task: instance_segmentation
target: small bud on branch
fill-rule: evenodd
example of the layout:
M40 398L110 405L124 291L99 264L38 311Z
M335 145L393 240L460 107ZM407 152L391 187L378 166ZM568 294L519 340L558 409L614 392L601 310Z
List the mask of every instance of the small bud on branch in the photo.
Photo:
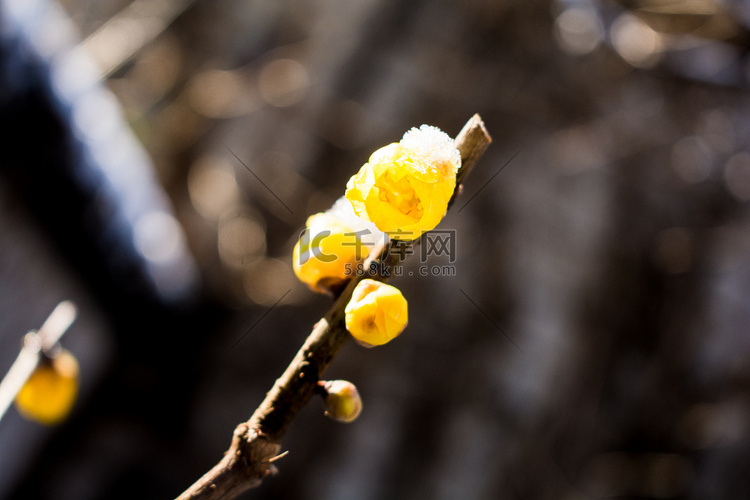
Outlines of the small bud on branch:
M350 382L343 380L335 380L331 381L322 381L318 382L318 388L323 398L326 409L325 415L334 420L345 423L350 423L357 419L362 410L362 401L356 386Z

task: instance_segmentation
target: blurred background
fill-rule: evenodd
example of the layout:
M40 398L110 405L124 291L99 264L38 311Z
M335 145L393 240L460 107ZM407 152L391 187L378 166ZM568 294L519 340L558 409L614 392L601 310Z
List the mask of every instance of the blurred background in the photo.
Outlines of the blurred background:
M25 332L38 327L61 299L76 301L80 315L62 342L81 362L81 393L68 421L51 429L23 420L12 408L0 423L0 499L162 499L175 497L221 458L236 424L248 418L331 302L298 284L291 270L291 251L308 215L329 207L371 152L425 122L455 135L472 114L480 113L494 141L464 186L464 193L439 228L456 230L456 258L450 276L418 276L418 258L407 262L406 275L393 280L410 302L410 325L398 340L374 350L347 344L326 375L356 383L365 407L357 422L345 426L324 418L321 402L312 400L287 433L279 474L241 498L338 499L421 499L750 498L750 428L750 3L746 0L634 1L448 0L277 0L1 0L0 45L0 374L10 367ZM434 257L429 266L446 267L445 257Z

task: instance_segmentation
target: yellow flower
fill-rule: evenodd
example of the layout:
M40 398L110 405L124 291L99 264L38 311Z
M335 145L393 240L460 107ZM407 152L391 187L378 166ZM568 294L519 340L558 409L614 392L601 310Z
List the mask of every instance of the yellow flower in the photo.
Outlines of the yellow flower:
M16 396L15 403L18 410L24 417L46 425L53 425L63 420L70 412L77 396L78 388L79 365L74 356L68 350L63 350L58 356L50 360L43 360L26 382Z
M355 273L357 263L366 258L369 253L367 246L363 242L361 233L357 233L340 219L330 213L319 213L309 217L306 224L307 228L295 246L293 253L293 268L296 276L313 290L317 292L325 293L341 285Z
M362 400L355 385L350 382L343 380L335 380L331 381L320 381L318 384L322 391L326 408L325 415L335 420L342 422L349 423L355 420L361 412L362 408Z
M460 154L449 136L435 127L423 125L418 129L414 128L407 132L399 143L393 143L374 152L367 163L348 181L346 195L357 215L375 224L379 229L395 239L410 240L416 239L424 232L434 229L444 216L456 185L456 175L461 163Z
M371 279L364 279L358 283L353 292L352 297L345 309L345 318L346 328L359 343L368 347L385 344L400 334L406 326L408 321L408 305L406 300L397 288Z

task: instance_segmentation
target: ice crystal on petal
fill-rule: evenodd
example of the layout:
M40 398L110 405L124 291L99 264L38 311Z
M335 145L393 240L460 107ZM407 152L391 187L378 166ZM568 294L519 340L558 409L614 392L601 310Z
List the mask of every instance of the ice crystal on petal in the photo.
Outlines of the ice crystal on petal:
M461 162L460 154L456 147L453 139L440 129L436 127L428 125L422 125L418 128L415 127L406 132L400 142L401 146L407 149L416 157L420 160L420 167L423 169L435 169L439 166L447 162L453 165L455 169L460 168Z

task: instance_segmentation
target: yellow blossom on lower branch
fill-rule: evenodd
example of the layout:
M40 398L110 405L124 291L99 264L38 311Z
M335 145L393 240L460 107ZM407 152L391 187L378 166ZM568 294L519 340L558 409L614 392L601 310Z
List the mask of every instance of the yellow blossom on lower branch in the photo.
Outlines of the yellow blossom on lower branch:
M348 181L346 195L358 216L374 223L379 229L395 239L413 240L436 227L445 214L456 185L456 176L461 164L460 154L451 138L436 127L423 125L418 129L414 128L407 132L399 143L394 143L381 148L371 155L369 161Z
M354 290L351 298L345 309L345 316L346 328L359 343L368 347L384 344L401 334L408 322L408 305L406 300L398 289L390 285L370 279L364 279L358 283Z
M306 228L293 250L293 268L297 277L314 291L325 293L337 287L349 279L356 269L356 264L366 258L370 250L362 243L358 234L339 218L329 213L319 213L309 217L306 224Z
M18 393L15 400L15 404L20 414L31 420L47 425L54 425L65 419L72 409L78 390L79 365L75 357L68 350L62 350L54 359L44 359L34 371Z

